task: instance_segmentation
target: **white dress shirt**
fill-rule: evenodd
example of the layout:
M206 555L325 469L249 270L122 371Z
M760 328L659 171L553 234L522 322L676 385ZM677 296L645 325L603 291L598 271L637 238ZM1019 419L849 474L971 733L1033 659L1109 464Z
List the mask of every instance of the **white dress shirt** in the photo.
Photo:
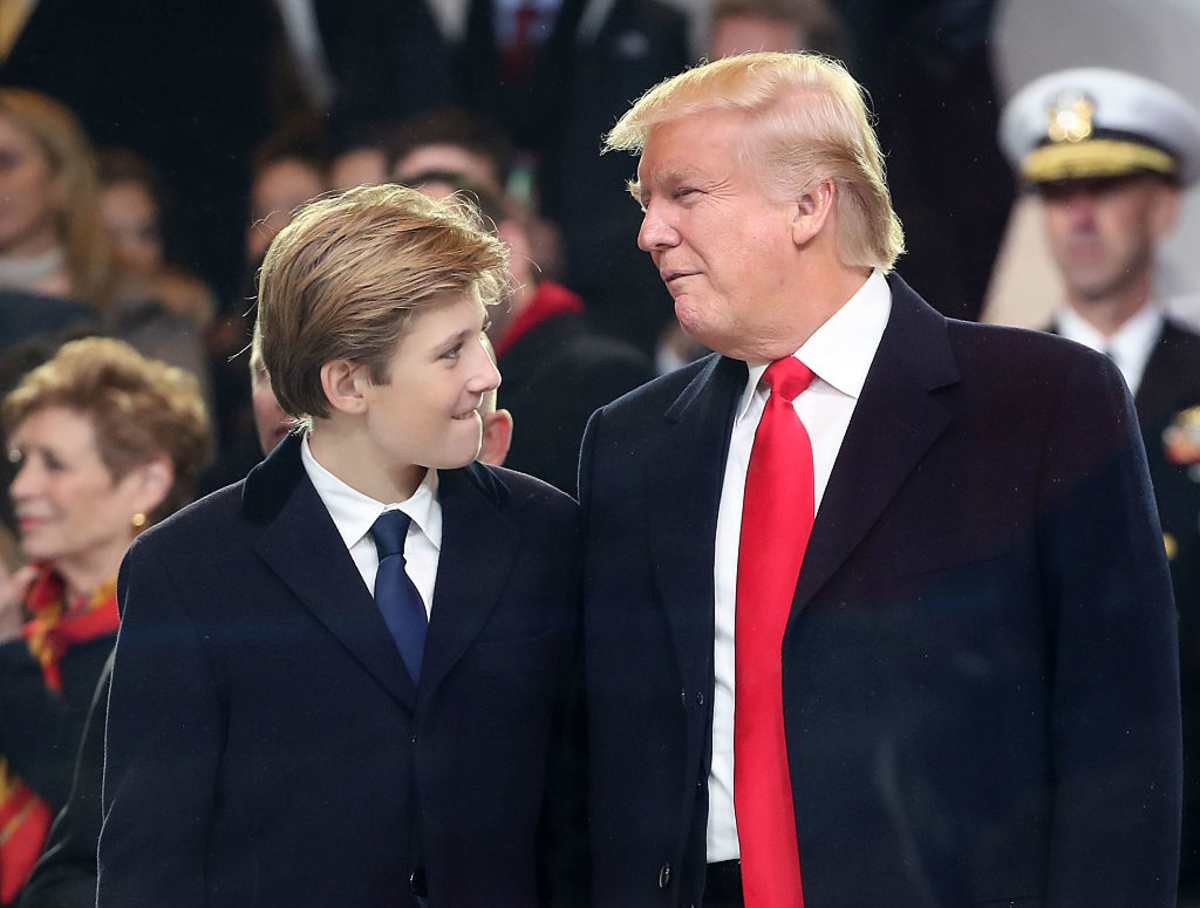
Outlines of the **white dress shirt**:
M442 536L442 512L437 496L438 479L436 470L428 468L425 478L411 497L400 503L383 504L356 490L330 472L314 458L306 434L301 445L302 463L318 495L328 511L359 572L368 591L373 595L379 559L370 529L378 517L387 510L400 510L411 518L404 549L407 573L420 594L428 616L431 612Z
M715 627L712 765L709 781L709 807L707 831L707 860L712 863L740 858L733 797L734 764L735 628L737 570L745 481L754 438L769 395L769 388L760 382L769 363L748 363L748 379L735 416L719 505L714 562L715 602ZM794 353L816 376L808 388L794 399L793 407L810 435L813 451L815 504L818 513L823 494L891 311L891 292L881 271L875 270L860 289Z
M1164 320L1163 308L1152 302L1141 309L1112 335L1105 337L1071 308L1064 306L1057 315L1057 327L1060 335L1111 357L1122 373L1132 394L1136 394L1149 359L1162 331Z
M323 111L328 110L334 98L336 87L318 25L314 0L275 0L282 22L288 46L293 58L303 89L316 109Z

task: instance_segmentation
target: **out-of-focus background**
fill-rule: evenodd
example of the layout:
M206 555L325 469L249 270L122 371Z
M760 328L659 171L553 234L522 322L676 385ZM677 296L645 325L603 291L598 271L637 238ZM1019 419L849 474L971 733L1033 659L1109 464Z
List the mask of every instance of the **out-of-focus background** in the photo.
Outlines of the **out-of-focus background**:
M504 382L491 406L503 411L482 457L536 475L573 494L579 442L589 413L638 385L705 354L676 325L669 295L635 241L641 214L624 189L637 161L601 151L602 137L635 97L698 60L753 50L816 50L841 59L870 95L891 189L909 244L897 271L945 316L1070 332L1069 307L1083 312L1076 338L1114 355L1136 397L1174 575L1180 616L1188 777L1181 906L1200 901L1200 715L1200 466L1200 336L1200 219L1200 193L1179 181L1152 175L1038 192L1022 185L997 136L1005 103L1038 76L1077 66L1111 67L1155 79L1200 108L1200 4L1195 0L203 0L0 0L0 398L4 396L0 510L0 816L22 820L0 830L0 907L16 904L67 794L88 706L117 630L114 574L135 533L197 496L240 480L289 429L260 364L250 363L256 270L293 210L315 196L365 183L403 182L439 195L468 192L513 251L511 296L494 316L491 336ZM1133 247L1109 291L1087 302L1046 230L1049 206L1075 206L1065 233L1095 243L1105 261ZM1104 210L1158 179L1144 206L1179 204L1179 219L1161 238L1146 226L1148 214L1108 223ZM150 503L121 497L125 476L150 463L171 480Z

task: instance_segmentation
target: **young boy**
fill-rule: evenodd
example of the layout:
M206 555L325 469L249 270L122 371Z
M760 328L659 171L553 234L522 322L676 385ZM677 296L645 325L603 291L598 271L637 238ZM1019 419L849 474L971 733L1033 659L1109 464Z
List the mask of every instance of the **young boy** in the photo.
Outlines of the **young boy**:
M582 903L585 895L575 713L578 574L576 505L529 476L474 463L481 441L480 401L501 380L481 342L487 306L501 294L506 251L468 209L395 186L361 188L308 204L274 240L261 269L256 342L281 407L302 426L246 478L187 509L138 539L123 565L119 588L123 617L108 713L99 906L515 906Z

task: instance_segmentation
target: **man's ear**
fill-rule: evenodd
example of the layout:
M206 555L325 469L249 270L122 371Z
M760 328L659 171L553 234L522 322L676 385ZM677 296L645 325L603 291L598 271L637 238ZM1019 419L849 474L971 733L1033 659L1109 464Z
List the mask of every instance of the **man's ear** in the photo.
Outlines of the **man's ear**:
M365 366L353 363L345 359L335 359L323 364L320 371L321 385L326 398L333 409L338 412L354 414L360 414L365 411L367 402L365 392L369 382L369 376Z
M498 466L503 465L511 446L513 429L513 419L509 410L502 409L483 415L483 437L481 449L477 459L481 462Z
M817 183L798 199L795 205L792 223L792 236L794 244L798 247L805 247L822 232L836 201L836 188L833 179L826 179Z

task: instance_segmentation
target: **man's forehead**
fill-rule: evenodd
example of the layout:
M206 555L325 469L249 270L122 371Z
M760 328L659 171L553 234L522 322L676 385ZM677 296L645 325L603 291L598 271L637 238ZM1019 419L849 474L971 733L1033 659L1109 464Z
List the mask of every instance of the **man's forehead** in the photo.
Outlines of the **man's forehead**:
M686 160L657 161L652 158L648 165L644 155L638 166L638 182L643 186L672 184L700 174L700 168Z

